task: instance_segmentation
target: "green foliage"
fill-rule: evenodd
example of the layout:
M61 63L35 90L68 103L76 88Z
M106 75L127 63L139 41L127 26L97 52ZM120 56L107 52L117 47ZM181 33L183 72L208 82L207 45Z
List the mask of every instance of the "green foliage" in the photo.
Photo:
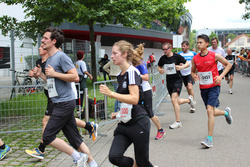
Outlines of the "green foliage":
M227 39L231 39L232 41L236 36L236 34L234 34L230 33L229 35L228 33Z
M192 32L190 32L189 41L189 47L191 51L194 47L196 50L196 30L192 30Z
M34 68L36 64L36 62L37 60L41 58L40 57L39 55L33 55L33 68L32 65L32 55L27 55L29 56L25 56L24 59L25 60L27 65L27 69L30 70Z
M42 33L44 29L52 25L54 26L58 26L67 21L68 22L75 23L81 25L89 25L91 48L91 58L93 81L97 81L96 70L96 66L95 47L94 43L95 39L94 26L97 22L102 24L103 27L106 24L122 24L123 26L135 28L147 27L151 27L151 22L157 19L163 22L168 22L167 27L171 24L177 26L179 21L175 22L182 15L186 12L184 3L191 0L114 0L71 0L65 0L61 1L55 0L35 0L31 1L15 0L7 0L3 2L9 5L20 4L25 9L26 17L31 20L19 21L8 16L4 16L0 17L1 26L0 27L4 35L7 35L8 31L15 30L15 35L22 37L32 34L36 36L40 33Z
M248 0L239 0L240 5L241 4L244 4L245 2L245 12L246 12L242 17L242 19L246 20L250 18L250 14L249 9L250 11L250 4L249 6L250 1Z

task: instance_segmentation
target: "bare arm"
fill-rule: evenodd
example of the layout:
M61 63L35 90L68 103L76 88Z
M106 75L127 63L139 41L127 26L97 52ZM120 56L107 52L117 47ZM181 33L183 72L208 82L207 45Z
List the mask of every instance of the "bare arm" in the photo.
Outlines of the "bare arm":
M192 58L191 62L192 64L191 71L191 75L195 82L196 81L198 80L198 76L196 72L196 66Z
M111 61L108 62L108 63L103 66L103 70L105 70L109 75L110 73L110 63Z
M166 73L165 72L163 68L159 66L157 66L158 71L162 74Z
M49 64L48 66L45 70L46 76L58 78L58 79L69 82L79 82L79 77L76 69L74 68L73 68L68 71L67 72L66 74L62 73L61 73L54 71L53 66L52 68Z
M142 80L148 81L149 79L149 75L147 74L143 74L145 75L141 75Z
M84 72L92 81L93 78L91 74L86 71Z
M129 94L121 94L111 91L108 87L104 85L100 85L100 89L99 87L101 93L112 98L114 98L119 101L122 102L129 104L135 105L138 104L139 98L139 89L138 85L129 85Z
M189 62L187 60L186 63L183 65L175 65L177 71L181 71L179 70L184 69L190 66Z
M215 56L215 60L220 62L221 63L222 63L225 68L222 73L218 76L217 76L215 80L215 84L219 84L224 76L228 73L232 66L222 55L216 53Z

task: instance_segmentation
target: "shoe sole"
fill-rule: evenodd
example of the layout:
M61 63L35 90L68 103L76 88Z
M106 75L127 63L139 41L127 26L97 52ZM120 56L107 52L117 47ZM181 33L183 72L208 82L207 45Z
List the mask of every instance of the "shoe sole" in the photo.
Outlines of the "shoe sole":
M195 109L191 109L190 112L191 113L195 113Z
M9 148L11 149L7 152L6 153L0 160L4 159L5 156L9 154L12 150L12 148Z
M168 127L171 129L175 129L183 127L181 126L179 126L175 128L173 128L170 126Z
M229 112L228 112L231 118L231 123L230 124L228 123L230 126L233 122L233 118L231 114L231 109L232 108L226 107L229 108Z
M28 153L27 150L25 150L26 154L27 154L33 157L43 160L45 158L43 157L38 156Z
M214 145L209 146L202 142L201 145L207 148L210 148Z
M159 140L163 138L164 138L164 137L166 133L165 131L161 138L156 138L155 136L155 140Z

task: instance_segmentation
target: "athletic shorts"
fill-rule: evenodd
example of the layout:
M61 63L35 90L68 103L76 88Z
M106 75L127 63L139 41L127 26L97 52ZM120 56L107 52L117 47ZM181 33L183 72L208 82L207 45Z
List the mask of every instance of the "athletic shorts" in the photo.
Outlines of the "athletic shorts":
M167 81L167 86L168 92L171 97L172 94L173 93L177 92L180 96L180 93L182 89L182 79L178 79L180 80L172 81Z
M185 86L189 85L187 84L190 83L192 84L193 83L193 79L191 75L192 74L190 74L186 76L182 76L182 80Z
M225 76L226 77L231 76L229 75L234 75L234 72L235 68L233 66Z
M147 113L150 119L151 118L154 116L154 115L152 107L153 107L152 104L152 90L150 90L152 89L148 90L144 92L143 91L144 97L144 106Z
M215 107L219 107L219 98L220 90L220 86L216 86L211 88L205 89L200 89L201 91L201 96L206 107L207 107L207 105L213 106Z
M54 108L49 120L45 128L43 135L43 141L45 145L48 145L56 139L56 135L62 130L64 134L69 142L71 146L77 150L81 143L82 143L82 139L77 128L77 126L74 114L75 106L75 100L74 100L69 101L56 103L54 103Z

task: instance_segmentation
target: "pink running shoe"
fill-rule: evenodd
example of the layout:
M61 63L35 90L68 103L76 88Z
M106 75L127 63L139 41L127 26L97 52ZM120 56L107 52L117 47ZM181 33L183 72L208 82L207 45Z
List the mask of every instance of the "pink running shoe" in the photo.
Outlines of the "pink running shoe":
M155 140L157 140L162 139L165 134L165 133L164 129L163 131L159 131L159 129L155 138Z

